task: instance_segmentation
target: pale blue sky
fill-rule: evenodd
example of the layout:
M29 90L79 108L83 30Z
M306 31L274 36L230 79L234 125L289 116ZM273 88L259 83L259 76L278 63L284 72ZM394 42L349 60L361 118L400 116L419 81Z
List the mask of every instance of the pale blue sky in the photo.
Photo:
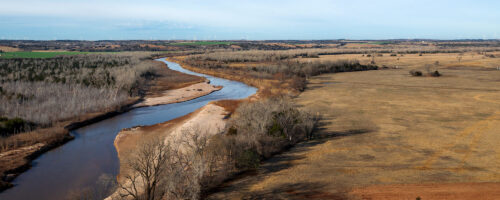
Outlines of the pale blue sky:
M255 40L278 39L402 39L415 38L438 39L500 39L500 1L496 0L335 0L251 0L238 1L202 0L197 1L187 0L143 0L139 1L119 0L0 0L0 39L75 39L96 40L119 39L196 39L203 40L244 39Z

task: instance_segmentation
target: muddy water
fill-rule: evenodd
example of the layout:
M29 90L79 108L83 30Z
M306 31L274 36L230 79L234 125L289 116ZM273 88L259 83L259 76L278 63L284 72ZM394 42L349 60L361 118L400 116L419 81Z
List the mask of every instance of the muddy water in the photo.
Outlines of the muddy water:
M183 68L179 64L167 61L163 59L157 59L166 63L170 69L194 75L206 77L214 85L222 85L223 89L193 100L180 103L151 107L138 108L125 113L79 129L71 132L75 139L62 146L44 154L33 161L33 167L15 179L15 187L0 193L0 200L45 199L49 200L65 199L73 191L95 188L99 177L106 175L116 176L119 170L119 161L113 143L116 135L122 129L142 125L151 125L174 119L190 113L205 105L211 101L225 99L240 99L245 98L255 93L257 89L239 82L227 80L189 71Z

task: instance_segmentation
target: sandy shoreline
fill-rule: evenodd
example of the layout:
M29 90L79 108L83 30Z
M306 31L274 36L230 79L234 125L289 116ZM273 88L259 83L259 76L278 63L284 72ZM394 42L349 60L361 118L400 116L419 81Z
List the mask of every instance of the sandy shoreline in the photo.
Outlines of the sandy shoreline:
M150 95L145 97L143 101L133 106L135 108L140 107L162 105L166 104L177 103L187 101L201 97L222 89L222 86L217 86L211 85L208 81L206 82L194 84L186 87L171 90L167 90L157 95Z
M142 126L124 129L118 133L115 139L114 144L117 151L121 167L129 155L141 142L151 138L161 138L167 141L177 141L182 138L185 131L200 131L195 134L215 135L221 133L227 123L225 117L227 112L223 107L210 103L195 111L185 116L161 123L149 126ZM128 184L126 179L122 179L123 175L129 173L122 166L117 178L119 184ZM114 197L118 197L118 191L117 191L106 199L111 199Z
M151 137L172 138L178 138L184 130L203 130L203 134L208 134L212 135L220 132L224 128L226 123L225 118L227 112L223 107L212 104L208 104L199 109L194 112L179 118L149 126L140 126L127 129L124 129L117 134L114 144L117 150L119 158L123 158L124 153L134 149L138 142Z
M235 101L228 100L228 102L220 103L221 101L210 102L210 103L189 114L172 120L157 124L148 126L140 126L121 130L115 138L114 145L117 151L121 167L123 163L138 146L141 142L153 138L160 138L167 142L177 143L183 140L188 132L200 135L210 136L222 133L226 125L228 116L242 100ZM160 96L156 92L155 96L151 95L142 102L135 105L135 107L151 106L165 104L182 102L198 98L209 94L223 88L220 86L214 86L209 84L209 82L202 83L194 84L183 88L166 91L160 94ZM118 183L128 185L127 181L122 177L128 173L122 166L117 177ZM106 199L109 199L119 194L117 190L116 192ZM256 99L257 93L247 98L248 99Z

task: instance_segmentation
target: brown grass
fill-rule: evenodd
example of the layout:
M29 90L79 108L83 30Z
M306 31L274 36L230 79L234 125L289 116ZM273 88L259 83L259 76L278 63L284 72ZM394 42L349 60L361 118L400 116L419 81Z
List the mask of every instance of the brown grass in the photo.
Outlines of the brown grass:
M296 99L298 103L323 116L320 129L316 134L317 140L300 144L291 150L264 163L259 169L257 174L230 182L218 193L214 194L212 198L256 198L270 196L275 197L305 199L298 195L309 191L326 192L353 197L348 192L353 189L372 185L391 184L458 183L466 182L475 187L475 182L500 182L500 148L496 143L500 138L500 78L500 71L490 69L497 62L497 58L484 58L478 55L464 55L460 65L464 67L449 69L448 66L457 64L456 54L425 55L422 56L414 55L406 55L400 58L400 63L395 63L395 57L385 56L376 58L376 63L393 66L398 65L405 70L395 69L323 75L311 78L307 90ZM433 64L437 59L441 64L435 67L444 75L440 77L411 77L407 71L411 69L424 69L425 64ZM343 56L325 56L319 59L358 59L362 62L369 62L370 58L364 59L359 55L345 55ZM404 192L417 195L419 187L407 187ZM286 192L289 187L298 188L292 193ZM447 193L451 196L438 196L447 199L454 195ZM473 62L479 66L471 66ZM427 193L423 190L422 197Z
M14 52L21 51L21 49L13 47L4 46L0 46L0 51L7 52Z
M394 185L371 186L371 187L357 189L351 193L354 195L360 196L364 199L379 200L396 200L407 199L412 200L418 197L422 199L460 200L469 200L476 199L491 200L500 199L500 183L448 183L444 184L416 184Z
M215 105L223 107L229 114L234 113L235 111L242 102L247 101L245 100L221 100L213 102Z
M426 54L418 55L420 54L404 54L402 57L401 54L396 54L399 56L390 56L390 54L381 54L384 56L376 56L375 59L376 65L381 67L383 66L404 68L413 69L424 69L425 65L435 65L437 60L439 63L438 68L456 67L459 66L463 67L490 68L494 69L500 65L500 57L496 58L489 58L482 54L479 54L475 52L468 52L463 55L460 63L457 58L461 53L448 53ZM313 61L317 60L324 61L333 61L349 59L352 60L359 60L363 64L369 64L373 58L368 57L364 54L346 54L344 55L325 55L318 59L312 58L300 58L299 61ZM495 54L500 52L491 52Z

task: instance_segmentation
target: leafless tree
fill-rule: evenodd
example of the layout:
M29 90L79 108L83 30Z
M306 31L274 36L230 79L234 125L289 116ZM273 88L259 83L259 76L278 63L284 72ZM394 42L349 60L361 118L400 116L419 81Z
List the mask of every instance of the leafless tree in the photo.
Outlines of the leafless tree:
M165 193L166 176L168 164L168 161L174 153L163 141L156 139L154 140L149 140L140 145L140 146L125 163L125 167L128 171L126 176L125 174L125 183L120 185L120 196L123 198L131 198L137 200L152 200L161 199Z

